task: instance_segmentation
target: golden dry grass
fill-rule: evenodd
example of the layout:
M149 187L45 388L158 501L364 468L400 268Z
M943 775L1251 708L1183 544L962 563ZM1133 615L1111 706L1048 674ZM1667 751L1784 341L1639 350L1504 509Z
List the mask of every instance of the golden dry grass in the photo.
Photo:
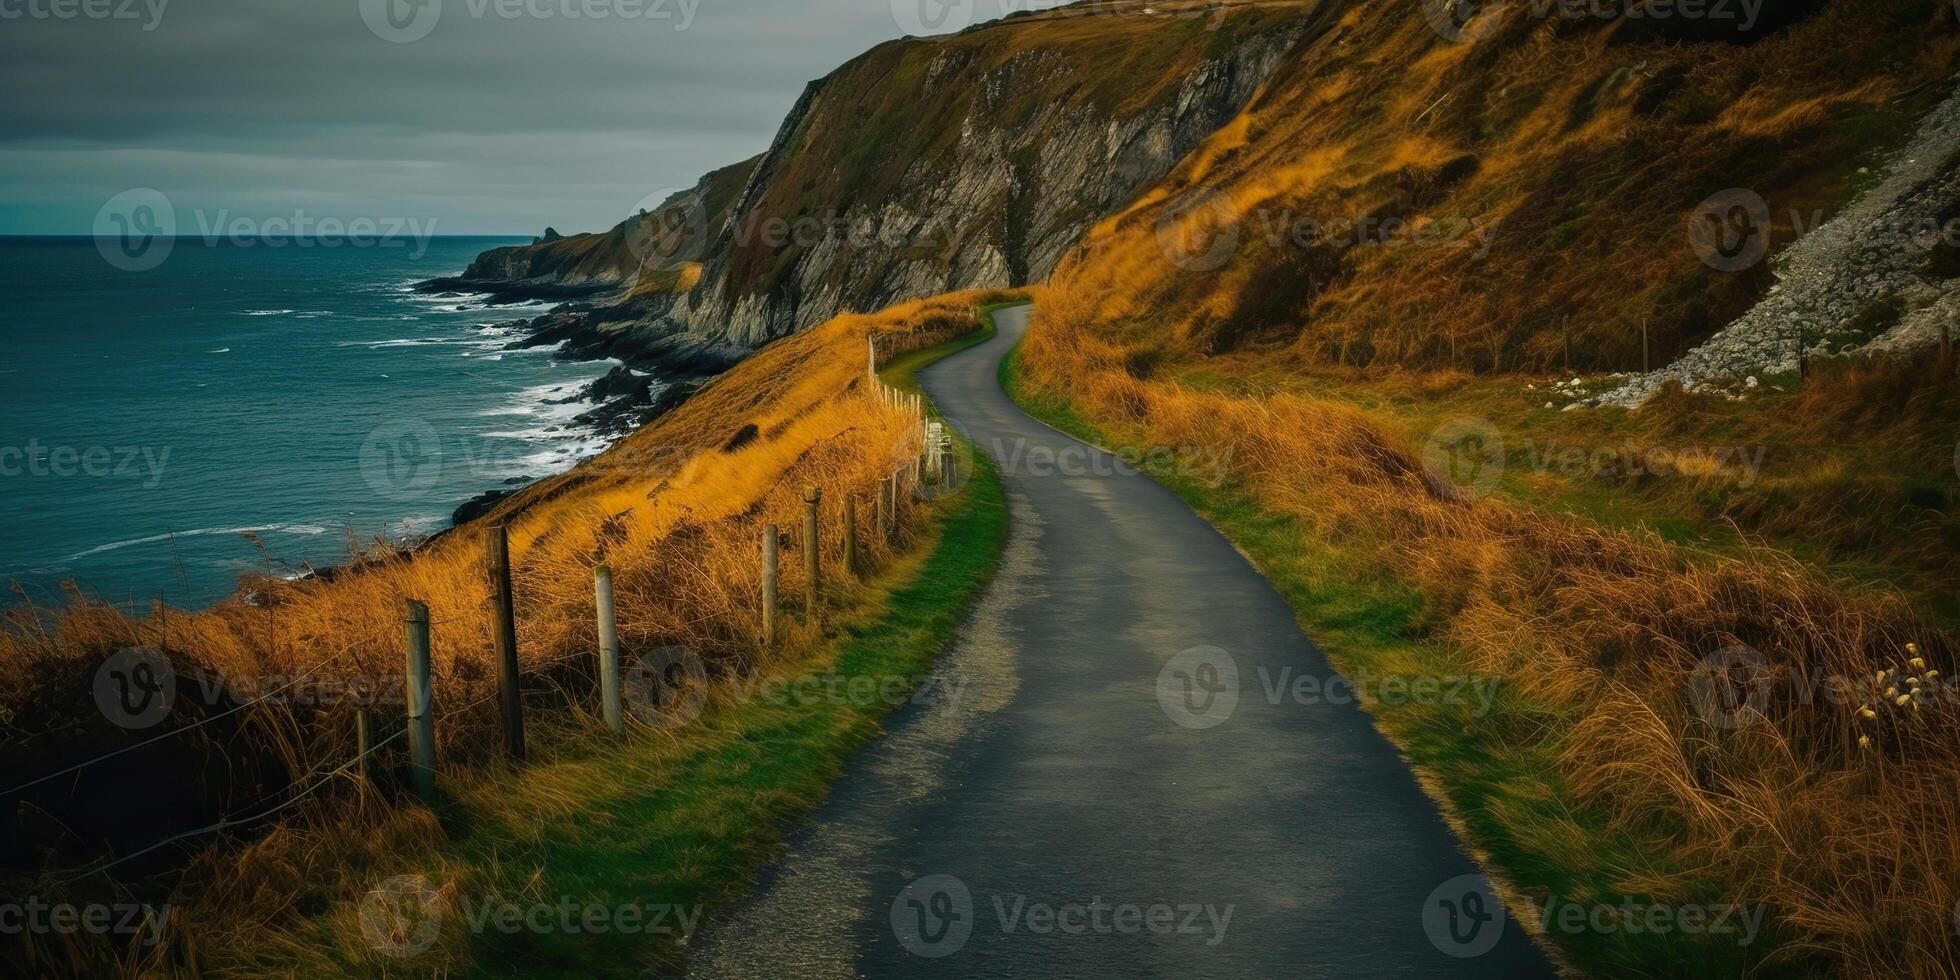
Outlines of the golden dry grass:
M1776 248L1794 239L1794 215L1829 214L1844 203L1879 150L1896 143L1945 92L1960 59L1953 8L1930 0L1840 0L1753 44L1642 42L1622 22L1531 16L1522 3L1479 43L1451 44L1432 31L1414 0L1353 0L1300 5L1305 38L1239 116L1214 134L1156 187L1098 224L1050 283L1098 299L1099 327L1112 335L1162 337L1197 355L1252 349L1274 363L1457 367L1471 370L1626 369L1640 365L1643 324L1650 330L1656 364L1669 360L1752 304L1774 281L1764 269L1717 273L1698 260L1684 229L1698 202L1723 188L1753 188L1770 202ZM1221 210L1232 216L1237 245L1220 268L1180 268L1165 252L1164 241L1208 242ZM1431 234L1354 243L1350 227L1365 219L1393 219Z

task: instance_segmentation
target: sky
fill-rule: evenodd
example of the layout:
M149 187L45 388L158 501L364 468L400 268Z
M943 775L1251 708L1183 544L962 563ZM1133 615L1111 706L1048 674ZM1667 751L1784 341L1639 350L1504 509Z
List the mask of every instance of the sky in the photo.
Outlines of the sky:
M90 234L117 195L154 189L171 204L179 235L273 219L418 222L438 234L539 234L547 225L566 233L604 229L712 169L763 151L804 85L878 42L908 34L932 34L1001 15L1031 0L0 0L0 186L0 234Z

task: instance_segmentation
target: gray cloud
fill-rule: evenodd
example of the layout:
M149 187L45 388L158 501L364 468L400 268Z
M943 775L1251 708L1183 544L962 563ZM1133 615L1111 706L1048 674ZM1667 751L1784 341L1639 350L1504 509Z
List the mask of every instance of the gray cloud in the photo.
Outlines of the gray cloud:
M761 151L803 85L873 44L901 34L889 0L420 0L444 5L432 31L411 43L389 43L367 27L356 0L0 0L0 83L10 95L0 106L0 234L86 234L101 202L129 187L156 187L181 207L265 218L303 208L314 215L395 215L437 219L442 233L535 233L548 223L566 231L606 228L655 189L689 184L702 172ZM615 2L637 3L652 16L569 19L564 11L624 11ZM70 10L132 11L131 19L41 16L67 3ZM498 16L499 5L519 3L552 16Z

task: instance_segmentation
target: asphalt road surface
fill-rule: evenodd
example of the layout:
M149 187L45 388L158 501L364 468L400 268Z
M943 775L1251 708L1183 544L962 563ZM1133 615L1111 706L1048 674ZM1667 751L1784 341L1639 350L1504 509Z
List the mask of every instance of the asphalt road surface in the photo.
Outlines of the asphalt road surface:
M755 893L696 939L691 975L740 978L1089 977L1536 977L1554 972L1483 882L1445 822L1270 586L1226 540L1150 478L1025 416L997 386L996 364L1028 327L1026 308L999 313L999 336L930 367L923 385L940 409L1000 465L1011 505L1011 531L1003 565L956 647L945 655L921 696L892 716L888 733L855 758L809 826L792 836L786 859L766 871ZM1435 696L1476 696L1445 685Z

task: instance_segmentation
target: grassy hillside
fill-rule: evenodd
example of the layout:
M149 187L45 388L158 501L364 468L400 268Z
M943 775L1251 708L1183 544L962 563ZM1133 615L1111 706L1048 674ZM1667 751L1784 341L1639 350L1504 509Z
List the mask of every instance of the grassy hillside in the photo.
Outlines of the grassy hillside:
M1444 39L1415 1L1349 0L1313 6L1311 35L1248 108L1151 192L1098 227L1053 280L1078 316L1136 349L1133 371L1169 353L1214 356L1245 352L1266 368L1387 365L1541 371L1638 369L1644 324L1658 366L1748 308L1773 282L1768 266L1722 273L1701 262L1687 238L1687 219L1700 201L1725 188L1755 189L1768 201L1776 246L1794 238L1792 220L1833 213L1860 187L1861 172L1945 95L1960 57L1953 5L1936 0L1770 1L1755 32L1697 41L1655 34L1634 18L1533 16L1543 5L1477 5L1488 12L1459 43Z

